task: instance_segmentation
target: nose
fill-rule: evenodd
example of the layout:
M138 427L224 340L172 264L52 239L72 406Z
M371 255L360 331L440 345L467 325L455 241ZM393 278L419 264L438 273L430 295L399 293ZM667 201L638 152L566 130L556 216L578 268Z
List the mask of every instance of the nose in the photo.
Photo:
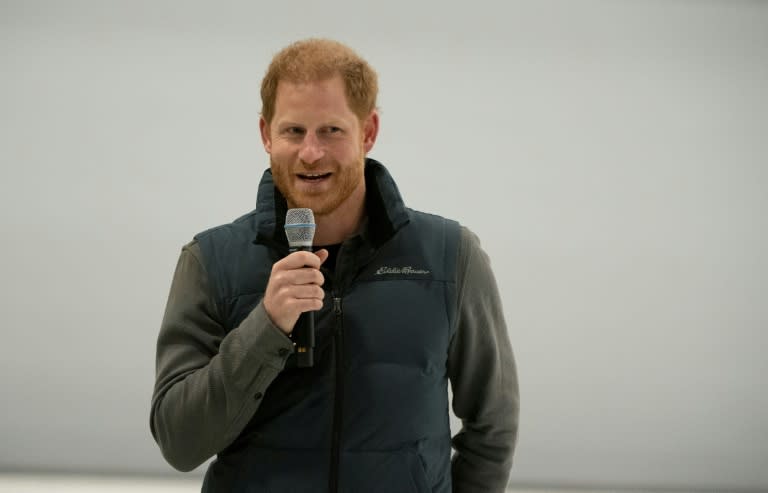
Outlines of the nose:
M313 132L308 132L302 141L298 156L301 161L308 164L312 164L320 159L324 156L325 151L317 136Z

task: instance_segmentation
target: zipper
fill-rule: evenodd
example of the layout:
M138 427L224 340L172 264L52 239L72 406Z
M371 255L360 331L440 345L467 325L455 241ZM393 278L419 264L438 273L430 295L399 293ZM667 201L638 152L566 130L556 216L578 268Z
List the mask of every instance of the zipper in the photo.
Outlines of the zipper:
M337 493L338 489L338 482L340 455L340 446L342 415L342 408L344 396L343 351L343 324L342 299L335 294L333 299L336 324L336 330L334 336L335 354L335 390L334 413L332 433L332 440L329 493Z

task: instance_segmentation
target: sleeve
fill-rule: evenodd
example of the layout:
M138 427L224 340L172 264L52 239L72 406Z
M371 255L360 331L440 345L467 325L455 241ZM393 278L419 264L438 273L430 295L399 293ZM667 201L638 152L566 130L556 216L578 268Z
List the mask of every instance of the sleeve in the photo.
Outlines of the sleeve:
M453 411L462 423L461 430L453 437L452 480L454 493L504 492L507 484L517 437L519 406L519 394L516 368L497 286L487 254L481 249L478 238L463 226L458 258L458 314L457 327L449 348L448 371L453 393Z
M157 342L155 386L151 404L150 429L166 460L175 468L182 471L190 471L234 441L258 408L265 391L284 366L294 347L290 339L271 322L260 302L239 326L226 333L219 319L216 307L209 293L208 278L200 258L200 248L194 241L183 248L176 268Z

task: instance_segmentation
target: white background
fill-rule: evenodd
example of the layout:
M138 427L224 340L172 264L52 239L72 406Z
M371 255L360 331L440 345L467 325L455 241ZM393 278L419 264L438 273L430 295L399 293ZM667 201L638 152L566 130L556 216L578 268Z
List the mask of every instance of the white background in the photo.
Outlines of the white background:
M387 164L410 206L458 219L479 234L494 263L518 364L522 396L521 430L511 483L732 488L768 488L768 393L765 385L768 302L768 3L756 1L609 0L571 1L373 2L28 1L0 0L0 308L3 317L0 347L0 469L154 474L171 472L151 438L148 425L156 336L179 250L196 232L231 220L254 207L257 180L268 163L258 136L259 84L271 56L291 40L327 35L352 45L380 74L381 135L371 155Z

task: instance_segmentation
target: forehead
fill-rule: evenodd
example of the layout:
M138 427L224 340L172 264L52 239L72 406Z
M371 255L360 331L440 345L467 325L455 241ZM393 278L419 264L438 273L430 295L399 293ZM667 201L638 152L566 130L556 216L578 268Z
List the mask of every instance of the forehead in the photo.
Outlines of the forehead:
M344 118L356 117L349 106L343 81L339 75L323 80L302 82L280 81L277 87L275 102L275 119L295 118L299 116L313 116L326 115L327 117Z

